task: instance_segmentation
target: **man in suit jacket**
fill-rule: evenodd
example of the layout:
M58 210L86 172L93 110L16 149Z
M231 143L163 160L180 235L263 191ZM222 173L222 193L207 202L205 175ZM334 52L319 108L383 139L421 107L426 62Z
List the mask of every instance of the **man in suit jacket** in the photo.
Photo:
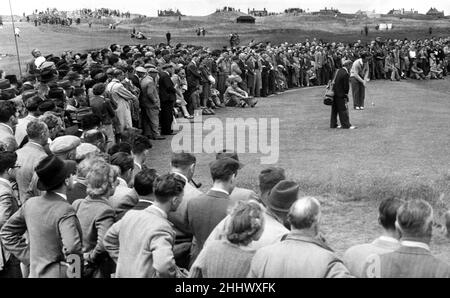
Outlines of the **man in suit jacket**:
M14 192L10 180L14 178L13 172L9 170L13 169L16 164L17 158L16 152L4 151L0 153L0 230L7 221L19 208L19 201ZM21 278L22 276L20 266L20 262L4 248L0 240L0 278Z
M76 166L74 161L63 161L55 156L48 156L41 161L36 168L36 172L39 178L38 184L40 191L46 191L44 195L28 199L21 207L6 223L2 228L0 235L5 248L26 265L30 265L30 278L36 278L47 277L54 278L67 277L66 258L72 255L77 255L82 265L82 235L80 224L73 208L67 201L66 190L71 185ZM23 236L28 231L28 244ZM76 268L76 272L80 273L81 268Z
M117 218L120 219L127 211L131 209L139 202L139 198L135 190L129 187L128 184L131 178L134 165L133 159L130 154L123 152L118 152L111 157L111 164L118 167L120 170L120 174L117 179L119 183L115 190L114 194L109 198L109 202L111 206L115 209Z
M160 119L161 129L161 135L174 135L172 128L174 103L176 102L176 90L173 82L171 78L173 71L173 64L167 64L162 67L162 72L160 73L159 86L159 95L161 103Z
M318 200L312 197L304 197L297 200L292 206L288 215L291 225L291 232L281 242L261 248L256 253L252 260L248 277L253 278L324 278L351 277L348 271L343 264L336 256L332 250L319 238L320 204Z
M29 197L27 192L31 184L35 168L39 162L47 156L44 146L48 145L49 131L47 125L43 122L38 120L30 122L27 126L27 133L29 140L26 145L17 151L18 158L17 163L19 167L16 171L16 179L18 186L20 199L22 203Z
M191 262L195 260L196 255L202 248L206 240L211 232L219 222L227 216L227 211L231 204L229 197L235 186L237 172L240 165L237 161L231 158L224 158L213 161L210 165L210 170L213 181L213 187L205 194L190 200L187 205L187 215L190 228L196 240L196 245Z
M159 127L160 100L155 80L148 74L146 69L142 67L137 67L136 70L137 73L140 78L140 87L142 91L139 98L140 102L143 134L151 139L160 140L165 138L160 136ZM153 70L157 72L156 68Z
M104 245L109 254L117 264L116 277L135 278L170 277L176 277L179 270L175 265L173 249L175 234L171 225L167 218L168 213L175 210L182 200L185 181L172 174L167 174L160 177L156 178L154 185L155 200L153 205L141 211L129 210L121 220L117 222L109 229L104 238Z
M380 254L389 253L397 250L400 246L399 240L400 236L395 226L397 211L403 202L400 199L390 198L382 201L379 207L379 215L378 220L383 229L383 235L376 239L370 243L353 246L346 251L343 258L344 263L354 277L363 277L363 270L367 257L373 254Z
M375 254L368 257L363 271L363 276L371 278L450 278L450 266L446 263L438 259L431 254L429 245L431 241L433 225L433 210L430 204L424 200L416 200L406 201L399 209L397 213L396 225L400 232L401 236L400 248L393 252L379 255Z
M17 143L14 136L14 132L13 128L17 125L18 121L18 113L16 107L14 103L10 101L0 101L0 146L4 147L5 151L15 151L18 147Z
M340 68L335 75L334 92L334 100L332 106L331 113L330 128L338 128L337 121L337 116L338 114L341 124L340 128L347 129L352 129L357 128L350 124L349 118L348 103L349 81L349 71L353 63L349 60L345 60L343 63L344 67Z

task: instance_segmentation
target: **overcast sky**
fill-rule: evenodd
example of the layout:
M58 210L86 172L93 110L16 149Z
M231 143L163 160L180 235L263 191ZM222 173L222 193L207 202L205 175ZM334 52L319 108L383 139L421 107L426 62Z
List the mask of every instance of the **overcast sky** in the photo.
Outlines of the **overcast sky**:
M430 7L435 7L439 10L444 10L446 15L450 14L450 0L391 0L387 1L375 0L316 0L310 1L288 0L192 0L78 0L72 1L50 0L31 1L27 0L12 0L13 11L15 15L22 15L23 12L28 13L35 9L42 10L55 7L60 10L72 10L80 8L101 8L99 7L111 8L143 14L149 16L156 16L158 9L178 8L183 14L190 15L206 15L214 12L216 8L230 6L247 13L247 8L261 9L265 8L272 12L277 12L282 11L286 8L297 7L314 11L318 10L325 7L336 7L342 12L353 13L360 9L363 10L375 10L379 13L386 13L393 8L404 8L408 10L412 8L417 10L421 13L426 13ZM9 13L8 0L0 0L0 14L4 15Z

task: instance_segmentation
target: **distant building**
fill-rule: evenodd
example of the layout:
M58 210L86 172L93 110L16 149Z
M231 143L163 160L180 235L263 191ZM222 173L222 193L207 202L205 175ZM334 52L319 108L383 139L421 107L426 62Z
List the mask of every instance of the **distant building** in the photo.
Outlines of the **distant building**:
M388 15L417 15L419 14L417 10L412 9L408 11L403 8L401 9L393 9L388 12Z
M325 7L326 8L319 10L321 11L316 12L312 12L313 15L336 15L341 14L339 10L332 7L333 8L329 8Z
M256 19L254 17L250 16L240 16L236 19L237 23L252 23L254 24Z
M253 8L252 10L248 9L248 14L253 16L264 17L269 15L269 14L265 7L263 10L256 10Z
M439 11L435 8L430 8L430 9L426 14L426 15L438 17L444 17L444 11Z
M163 17L184 16L178 9L174 10L170 9L166 10L159 10L157 11L158 17Z
M371 11L363 11L359 10L354 14L358 17L362 17L375 18L380 18L381 16L381 14L377 14L375 10Z

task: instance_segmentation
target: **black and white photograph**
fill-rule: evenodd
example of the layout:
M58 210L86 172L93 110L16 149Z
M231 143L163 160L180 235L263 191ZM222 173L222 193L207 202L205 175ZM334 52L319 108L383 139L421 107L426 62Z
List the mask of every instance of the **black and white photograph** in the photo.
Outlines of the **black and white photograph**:
M170 294L203 296L230 293L286 294L282 278L450 278L450 1L391 0L387 1L353 0L280 1L256 0L96 0L58 1L2 0L0 4L0 278L29 278L107 279L176 278L169 284L150 284Z

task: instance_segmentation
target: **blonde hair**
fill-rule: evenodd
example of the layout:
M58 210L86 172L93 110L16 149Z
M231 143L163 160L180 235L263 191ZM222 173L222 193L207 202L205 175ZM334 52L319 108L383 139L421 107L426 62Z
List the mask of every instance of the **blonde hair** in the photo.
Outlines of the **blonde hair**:
M114 184L117 177L112 167L107 163L103 161L100 161L93 164L87 176L87 195L93 198L103 196L108 194L108 192L114 188Z
M238 244L247 245L253 240L255 235L259 233L264 227L263 213L264 211L263 207L256 201L252 200L246 202L239 201L236 206L232 210L230 216L231 217L228 228L227 233L227 240L234 244Z

